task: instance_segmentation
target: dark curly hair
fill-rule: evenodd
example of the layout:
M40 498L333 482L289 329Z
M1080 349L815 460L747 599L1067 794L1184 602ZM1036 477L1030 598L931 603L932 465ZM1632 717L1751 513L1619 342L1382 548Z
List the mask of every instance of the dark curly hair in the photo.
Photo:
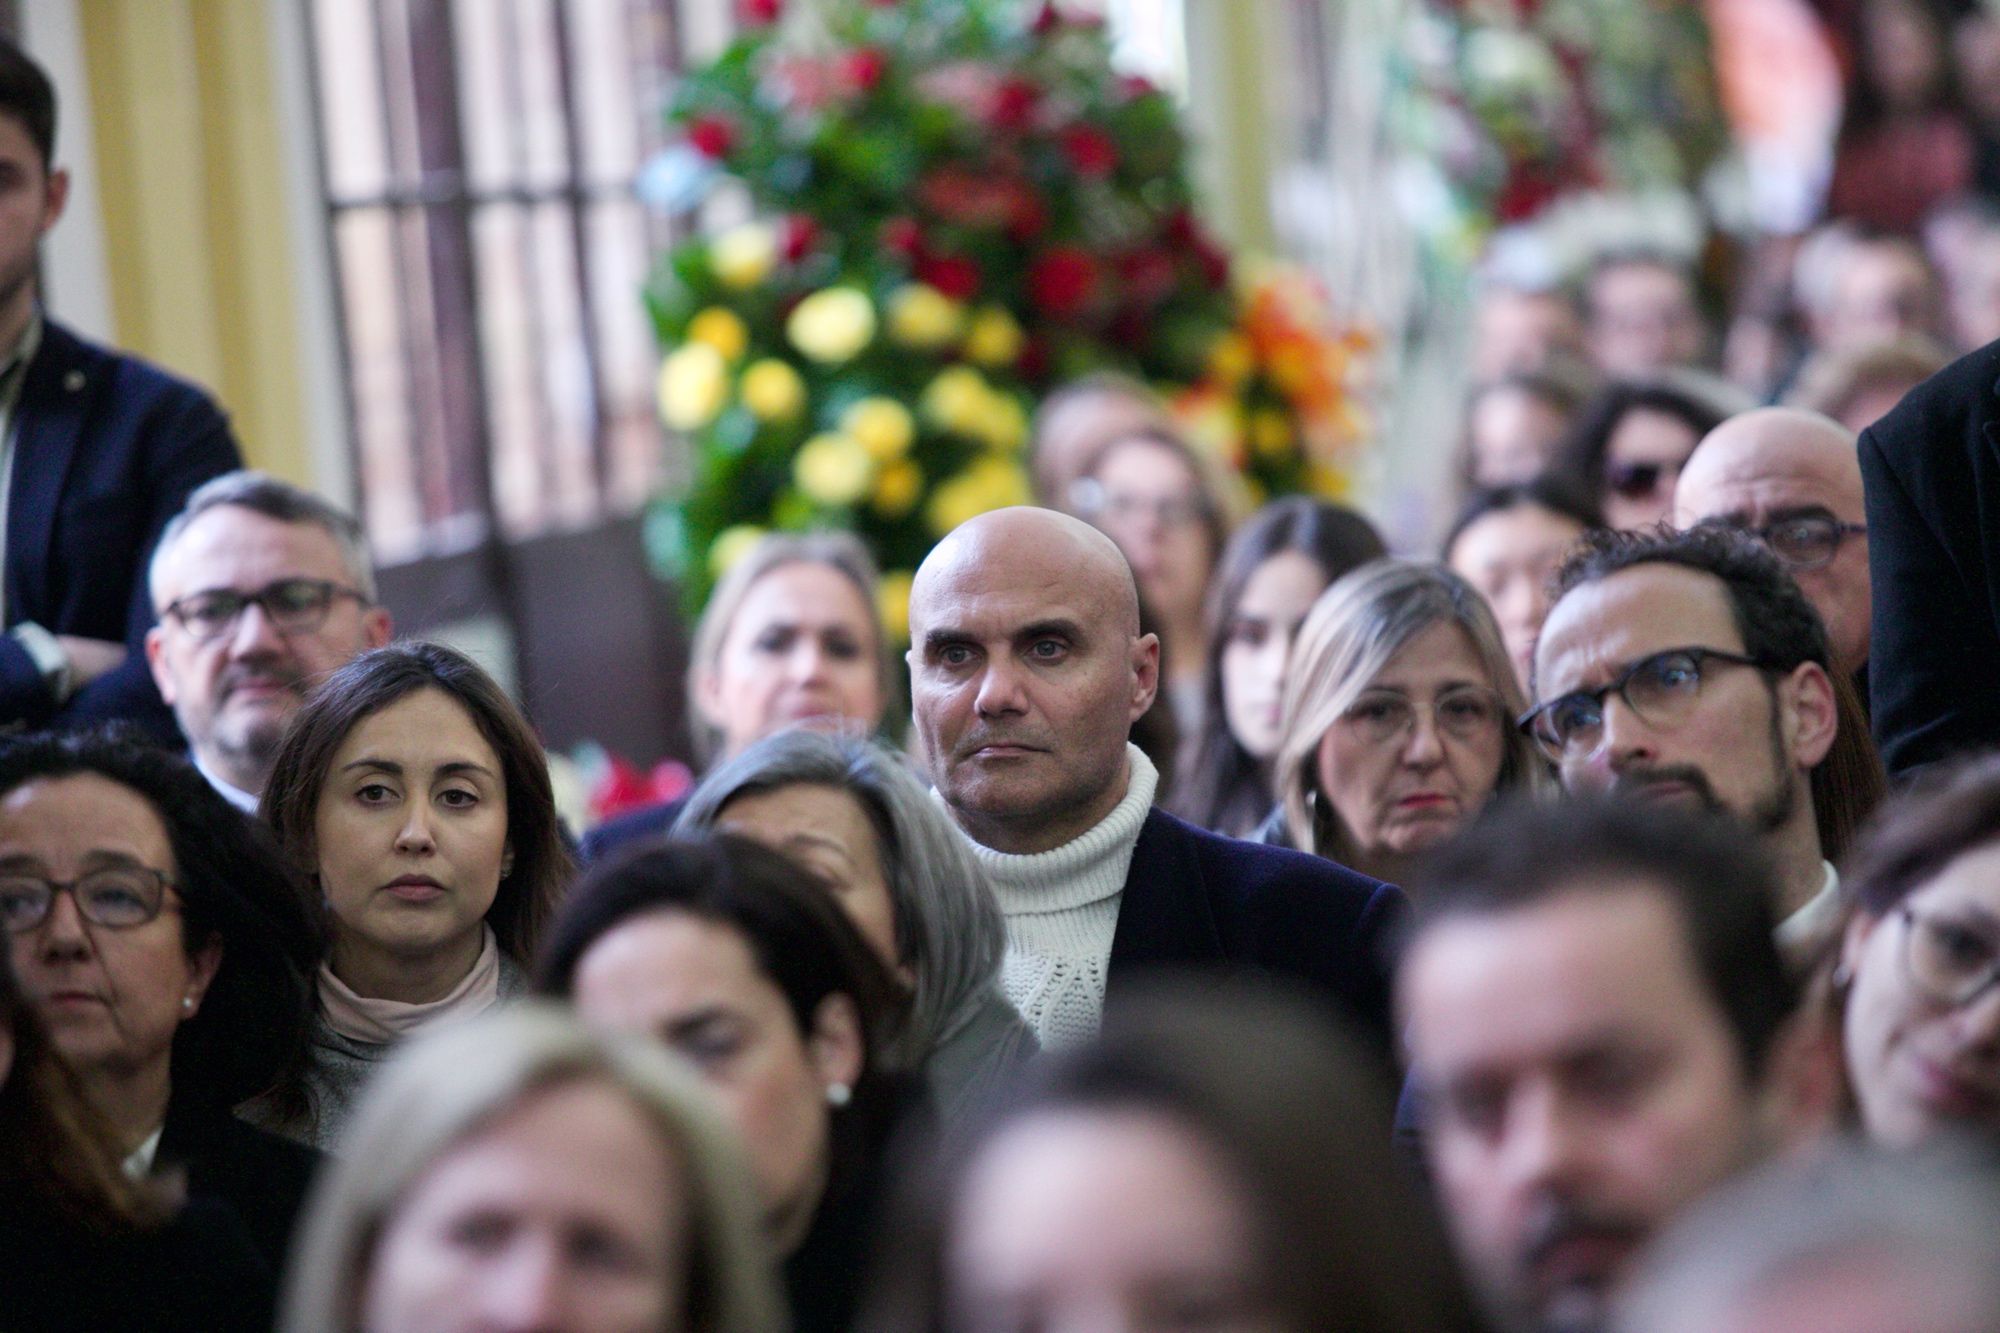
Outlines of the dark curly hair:
M30 735L0 742L0 798L33 781L91 774L121 785L144 797L167 829L182 906L183 945L191 954L215 939L223 945L220 965L197 1013L179 1026L172 1045L170 1076L174 1099L197 1097L226 1108L274 1088L304 1065L313 1008L314 979L324 948L323 918L315 900L265 828L229 804L185 758L158 748L135 729L120 725L83 733Z

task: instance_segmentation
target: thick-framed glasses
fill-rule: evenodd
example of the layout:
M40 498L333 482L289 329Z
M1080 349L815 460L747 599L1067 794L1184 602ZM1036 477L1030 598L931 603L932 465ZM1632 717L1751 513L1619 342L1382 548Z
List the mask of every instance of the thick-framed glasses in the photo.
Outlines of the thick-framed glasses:
M1574 691L1544 702L1525 714L1517 723L1551 761L1559 764L1595 754L1604 740L1604 706L1613 693L1641 720L1654 729L1670 729L1687 719L1699 697L1705 677L1717 666L1736 666L1767 670L1769 665L1749 656L1703 647L1681 647L1655 653L1629 664L1613 681L1598 689Z
M1504 729L1505 711L1503 701L1495 691L1473 686L1459 686L1442 691L1431 701L1430 708L1437 734L1463 742L1497 735ZM1403 743L1412 732L1420 705L1402 693L1384 690L1365 692L1339 716L1338 724L1369 746L1385 746Z
M174 886L165 874L146 866L108 866L66 882L18 872L0 872L0 921L9 933L22 933L38 927L47 919L58 893L70 893L84 921L115 930L142 926L158 917L166 904L166 891Z
M1070 489L1071 506L1079 516L1094 524L1128 525L1149 519L1168 529L1189 526L1206 520L1209 510L1201 499L1181 496L1151 497L1113 491L1091 477L1074 482Z
M1867 533L1866 525L1843 522L1830 514L1808 514L1778 520L1759 527L1729 525L1765 545L1784 565L1793 570L1810 570L1824 567L1832 561L1847 538Z
M1950 1007L1967 1005L2000 981L2000 951L1991 935L1945 914L1921 913L1907 906L1898 909L1904 924L1903 962L1906 978L1914 988L1938 1004Z
M281 634L311 633L323 626L336 599L349 598L366 607L370 602L361 592L326 580L295 578L278 580L250 593L223 588L191 594L168 605L162 615L175 619L190 636L201 642L210 642L232 631L246 607L254 602Z

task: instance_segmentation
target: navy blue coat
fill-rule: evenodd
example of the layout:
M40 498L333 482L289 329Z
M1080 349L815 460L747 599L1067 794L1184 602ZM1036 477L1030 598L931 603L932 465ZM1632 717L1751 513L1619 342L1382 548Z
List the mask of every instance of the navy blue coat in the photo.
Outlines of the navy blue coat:
M1156 807L1149 811L1136 844L1121 901L1108 964L1107 1003L1113 1002L1124 982L1152 968L1173 967L1267 973L1299 983L1327 998L1385 1052L1392 1051L1390 947L1408 904L1400 890L1316 856L1226 837L1198 828Z
M8 627L29 620L52 632L123 642L129 655L121 666L80 689L59 709L30 655L10 636L0 635L0 724L80 726L112 718L135 720L166 740L179 741L173 718L158 694L145 659L144 636L154 622L145 569L160 532L198 485L242 465L240 452L222 413L202 391L134 358L86 342L48 321L36 355L27 367L15 415L16 432L5 528L5 616Z

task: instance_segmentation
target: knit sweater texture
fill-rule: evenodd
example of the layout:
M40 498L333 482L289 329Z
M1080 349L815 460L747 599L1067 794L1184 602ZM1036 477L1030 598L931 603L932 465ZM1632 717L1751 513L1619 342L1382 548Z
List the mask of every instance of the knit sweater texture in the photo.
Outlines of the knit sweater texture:
M1069 842L1045 852L1021 855L997 852L972 841L973 850L990 875L1005 920L1008 942L1001 978L1002 990L1047 1049L1062 1049L1091 1039L1098 1030L1106 989L1108 963L1123 890L1136 843L1159 784L1157 770L1143 752L1128 743L1129 779L1124 799L1098 824Z

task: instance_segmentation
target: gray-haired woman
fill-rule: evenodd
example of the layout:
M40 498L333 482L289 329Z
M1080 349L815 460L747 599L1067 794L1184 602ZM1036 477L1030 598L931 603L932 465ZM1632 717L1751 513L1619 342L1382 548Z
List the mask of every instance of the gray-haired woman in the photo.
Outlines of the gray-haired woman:
M792 729L760 740L714 770L692 794L674 829L678 835L717 829L747 836L795 859L826 884L870 944L911 988L911 1005L891 1056L893 1064L921 1072L942 1114L950 1118L970 1106L1039 1048L1033 1033L998 990L998 975L1005 948L1004 925L987 878L958 831L897 752L859 737Z

